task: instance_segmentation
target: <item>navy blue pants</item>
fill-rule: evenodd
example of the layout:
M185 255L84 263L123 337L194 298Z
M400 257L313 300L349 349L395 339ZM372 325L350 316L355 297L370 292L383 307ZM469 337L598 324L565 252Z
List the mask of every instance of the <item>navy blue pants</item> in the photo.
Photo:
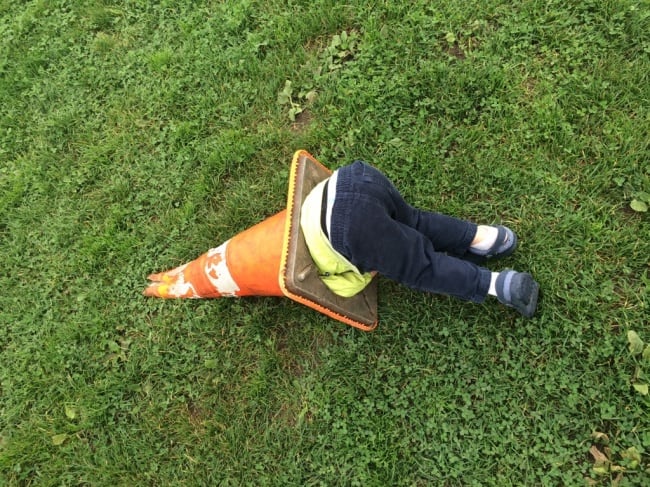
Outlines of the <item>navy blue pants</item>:
M335 201L332 209L330 239L332 246L363 272L375 271L391 279L418 290L448 295L475 302L482 302L487 295L492 272L463 259L476 233L477 226L473 223L438 213L423 211L413 207L406 202L391 182L378 170L360 160L339 169Z

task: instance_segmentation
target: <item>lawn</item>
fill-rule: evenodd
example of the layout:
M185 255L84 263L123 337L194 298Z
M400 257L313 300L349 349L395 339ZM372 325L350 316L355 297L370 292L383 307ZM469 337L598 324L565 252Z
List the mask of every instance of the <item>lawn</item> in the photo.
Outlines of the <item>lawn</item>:
M0 1L0 484L12 486L218 485L497 486L541 485L650 486L650 104L650 5L646 0L506 1L163 0L156 2L93 0ZM502 265L532 272L543 291L537 316L527 321L492 299L479 305L413 291L382 278L379 284L379 328L366 334L286 299L262 297L196 301L154 300L142 296L147 274L177 266L284 208L291 155L304 148L331 169L360 158L385 171L412 204L480 222L503 222L517 231L521 247Z

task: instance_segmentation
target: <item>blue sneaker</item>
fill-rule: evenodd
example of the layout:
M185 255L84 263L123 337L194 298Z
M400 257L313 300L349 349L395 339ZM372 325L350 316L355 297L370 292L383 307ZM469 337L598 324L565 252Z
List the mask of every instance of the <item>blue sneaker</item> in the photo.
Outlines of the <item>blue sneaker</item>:
M539 285L530 274L507 269L499 273L496 282L497 299L507 306L514 308L525 317L531 318L536 311L539 292Z
M489 260L504 258L512 254L517 249L518 240L515 232L506 226L498 225L496 227L498 232L497 237L493 245L488 250L481 250L470 247L464 256L460 258L480 265Z

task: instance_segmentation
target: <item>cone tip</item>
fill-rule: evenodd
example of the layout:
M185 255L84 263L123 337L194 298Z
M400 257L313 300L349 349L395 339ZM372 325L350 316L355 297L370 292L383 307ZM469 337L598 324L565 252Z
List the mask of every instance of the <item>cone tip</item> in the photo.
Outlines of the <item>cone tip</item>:
M160 293L157 293L157 286L153 284L149 286L141 293L145 296L148 297L158 297Z

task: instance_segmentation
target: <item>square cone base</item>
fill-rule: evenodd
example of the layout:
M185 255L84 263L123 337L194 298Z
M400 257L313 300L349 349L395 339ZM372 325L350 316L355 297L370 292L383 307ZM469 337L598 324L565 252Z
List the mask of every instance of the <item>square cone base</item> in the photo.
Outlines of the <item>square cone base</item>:
M352 297L344 297L336 295L323 283L318 274L318 270L311 257L300 227L300 212L304 199L319 182L330 176L331 172L306 151L300 150L294 154L291 168L288 193L286 222L280 268L279 284L285 296L297 302L314 309L334 319L365 331L371 331L378 325L377 302L377 278L373 279L363 291Z

